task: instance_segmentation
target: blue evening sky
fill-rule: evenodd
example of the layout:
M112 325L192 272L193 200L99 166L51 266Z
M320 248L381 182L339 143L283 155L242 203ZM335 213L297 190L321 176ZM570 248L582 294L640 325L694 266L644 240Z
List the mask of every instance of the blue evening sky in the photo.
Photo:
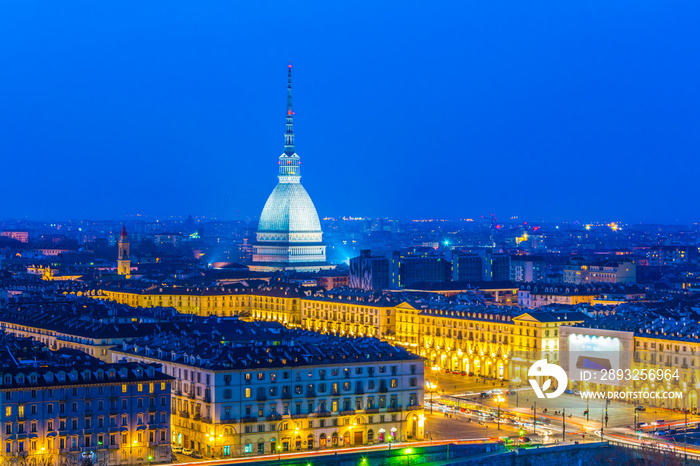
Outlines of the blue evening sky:
M583 1L334 2L14 1L0 4L0 150L2 165L0 218L120 218L126 215L212 215L225 220L258 215L276 183L276 162L283 149L287 61L293 63L296 146L302 160L303 182L321 216L474 217L495 213L501 220L517 214L521 218L679 222L698 222L698 169L700 113L700 1Z

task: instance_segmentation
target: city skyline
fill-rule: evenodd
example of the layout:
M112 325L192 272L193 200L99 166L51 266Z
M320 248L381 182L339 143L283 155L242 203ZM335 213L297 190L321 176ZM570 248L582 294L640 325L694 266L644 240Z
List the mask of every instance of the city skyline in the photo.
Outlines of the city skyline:
M347 216L382 218L480 218L494 212L498 218L580 222L611 219L631 223L693 224L698 213L687 207L693 185L697 93L693 85L698 65L686 58L698 44L692 28L698 12L692 4L678 9L660 5L588 7L446 5L445 10L425 9L417 4L373 6L372 16L348 7L299 5L294 10L223 4L193 11L184 4L155 4L135 10L95 4L77 13L47 4L34 10L22 4L5 6L3 37L8 46L2 54L7 68L0 81L5 89L0 135L8 173L21 174L31 160L30 181L20 176L8 177L0 192L14 201L0 212L0 219L121 218L138 213L150 216L209 215L225 220L256 217L275 181L269 172L282 146L281 118L284 76L279 71L290 60L295 64L297 144L304 159L305 183L321 218Z
M0 392L3 417L0 456L3 466L124 466L253 463L263 466L462 464L700 464L700 226L695 199L700 98L697 85L700 5L592 1L580 4L445 2L206 2L79 2L5 2L0 8L0 153L3 157L0 220Z

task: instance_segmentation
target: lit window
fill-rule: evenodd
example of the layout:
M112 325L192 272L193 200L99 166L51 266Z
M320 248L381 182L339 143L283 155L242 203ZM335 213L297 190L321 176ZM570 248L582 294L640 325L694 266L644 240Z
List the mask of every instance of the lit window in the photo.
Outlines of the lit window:
M245 391L245 396L246 398L250 398L251 396L251 390L250 388L246 388ZM6 408L9 409L9 408L10 407Z

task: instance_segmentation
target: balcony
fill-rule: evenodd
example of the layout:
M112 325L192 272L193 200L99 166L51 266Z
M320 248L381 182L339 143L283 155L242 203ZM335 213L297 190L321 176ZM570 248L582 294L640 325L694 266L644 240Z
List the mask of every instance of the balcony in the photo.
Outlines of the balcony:
M220 419L219 423L220 422L222 424L233 424L237 423L237 419L235 418L230 418L228 419Z
M372 414L377 413L379 412L379 408L366 408L365 411L366 414Z
M257 422L257 418L253 417L243 417L245 418L241 418L240 422L245 424L246 423L253 423Z
M291 419L300 419L307 418L308 416L308 414L302 413L298 414L291 415Z
M340 412L340 415L344 416L349 415L353 415L357 412L354 410L345 410Z
M365 393L364 389L356 389L354 393L357 395L361 395Z
M258 394L256 397L256 401L267 401L267 395L263 394Z
M386 393L388 392L388 388L386 386L382 386L379 388L379 392L382 393Z
M316 417L322 418L329 417L333 414L329 411L321 411L317 413L316 412Z
M282 415L278 414L272 414L267 416L266 417L266 421L278 421L282 419Z
M339 396L340 394L341 393L337 390L332 390L331 392L331 396Z
M305 393L305 397L310 398L318 396L316 395L318 394L314 391L308 391Z
M391 407L387 408L386 412L397 412L402 411L402 407L400 406L396 407Z
M408 411L423 409L423 406L421 405L411 405L413 406L409 406L405 409Z
M189 412L183 411L182 410L179 414L180 417L184 418L188 418L190 417Z

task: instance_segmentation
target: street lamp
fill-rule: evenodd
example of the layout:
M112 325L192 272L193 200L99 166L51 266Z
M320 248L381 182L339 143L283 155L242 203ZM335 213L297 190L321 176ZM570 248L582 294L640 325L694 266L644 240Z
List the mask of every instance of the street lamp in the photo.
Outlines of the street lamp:
M214 432L209 433L205 435L208 441L212 443L212 450L211 455L213 459L215 456L216 440L217 438ZM219 434L218 438L222 440L222 434Z
M428 381L427 380L426 385L430 393L430 412L432 415L433 411L433 394L436 388L437 388L437 384Z
M281 445L277 445L278 455L278 462L281 462L281 453L282 447Z
M501 405L505 400L501 395L498 395L494 400L498 408L497 421L498 430L500 430L500 413L501 413L500 409Z
M410 448L406 448L405 450L407 462L406 461L407 466L410 466L410 454L412 453L412 449Z

